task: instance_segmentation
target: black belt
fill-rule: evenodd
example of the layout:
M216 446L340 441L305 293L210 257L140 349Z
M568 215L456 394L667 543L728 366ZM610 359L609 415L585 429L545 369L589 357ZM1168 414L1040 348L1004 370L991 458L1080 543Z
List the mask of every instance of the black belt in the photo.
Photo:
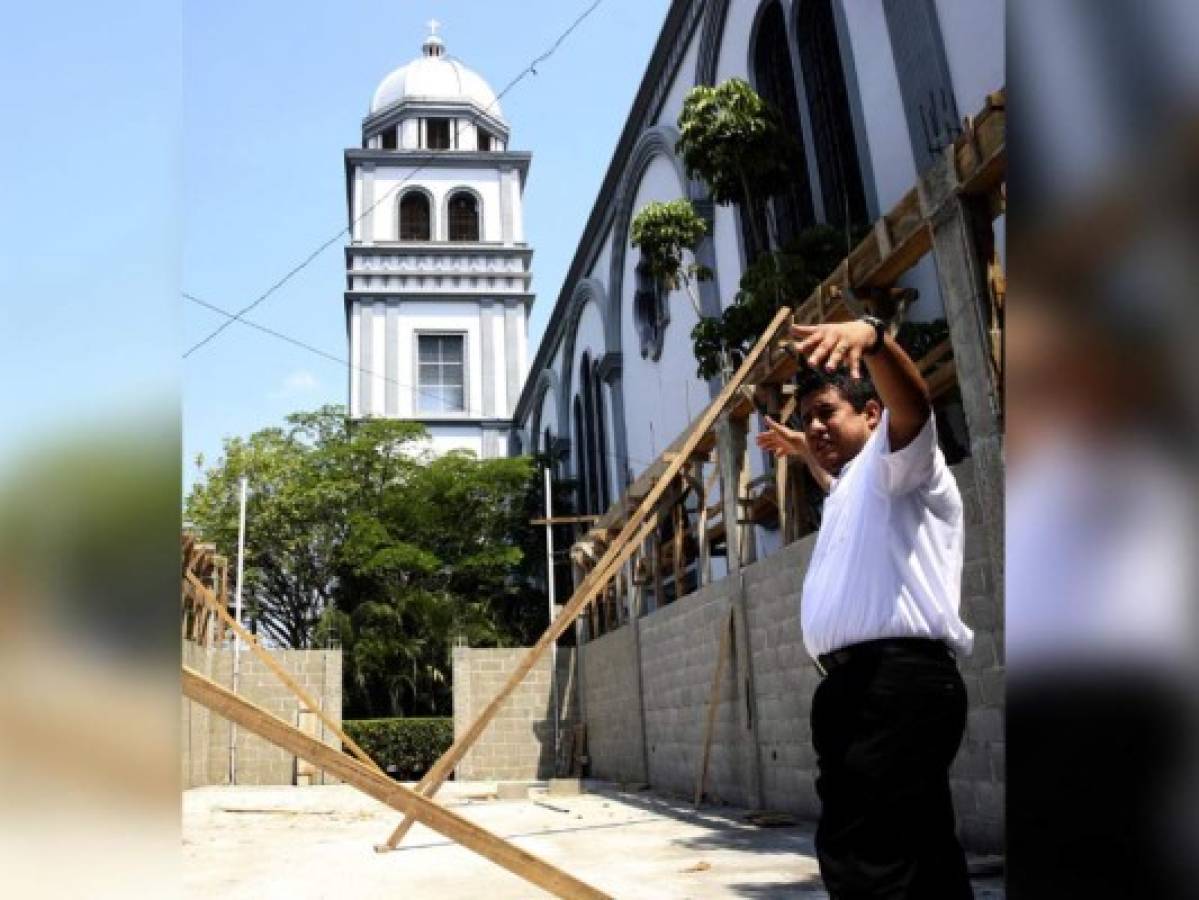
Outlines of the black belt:
M885 638L853 644L818 656L815 663L822 676L826 676L836 669L853 661L882 655L897 651L912 652L954 660L955 654L943 640L925 638L903 637L901 638Z

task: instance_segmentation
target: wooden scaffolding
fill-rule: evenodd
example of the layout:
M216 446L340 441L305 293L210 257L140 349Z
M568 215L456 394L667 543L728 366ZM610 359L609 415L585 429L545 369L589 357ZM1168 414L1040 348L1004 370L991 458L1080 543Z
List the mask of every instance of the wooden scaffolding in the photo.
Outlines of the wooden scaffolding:
M862 308L886 307L898 279L926 256L933 255L950 335L918 361L935 397L958 390L983 503L1002 510L1002 337L1004 284L990 225L1004 210L1006 157L1004 92L991 95L979 116L966 120L962 134L811 295L794 306L781 308L736 371L701 415L655 460L571 550L579 583L559 614L475 720L410 791L387 778L363 752L342 735L355 760L323 744L184 667L185 695L403 812L404 818L380 849L394 849L417 820L560 897L604 897L602 893L430 801L519 684L559 637L585 615L593 632L638 615L638 589L652 584L657 598L678 597L711 579L711 557L716 548L723 553L730 578L754 557L753 524L776 521L787 543L811 530L794 465L780 465L766 478L749 478L750 417L759 409L784 418L794 411L795 397L789 388L797 363L784 347L788 325L848 320ZM211 608L225 626L236 629L213 587L185 564L185 609ZM720 654L747 660L743 595L733 592ZM997 525L984 536L997 572L1002 563L1002 528ZM752 698L751 673L746 666L737 675L739 691ZM697 777L697 803L703 790L703 770Z

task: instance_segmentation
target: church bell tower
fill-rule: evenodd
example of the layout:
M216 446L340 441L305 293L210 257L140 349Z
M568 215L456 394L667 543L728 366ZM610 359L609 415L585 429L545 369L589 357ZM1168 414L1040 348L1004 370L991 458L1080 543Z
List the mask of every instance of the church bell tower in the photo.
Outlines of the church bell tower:
M362 146L344 151L350 240L346 248L345 308L349 349L349 407L352 418L384 417L418 421L428 427L436 453L464 447L485 458L508 455L511 417L527 372L527 324L531 303L531 249L523 230L523 192L532 154L509 150L509 128L494 92L481 76L449 55L433 21L419 57L387 75L376 90L362 125Z

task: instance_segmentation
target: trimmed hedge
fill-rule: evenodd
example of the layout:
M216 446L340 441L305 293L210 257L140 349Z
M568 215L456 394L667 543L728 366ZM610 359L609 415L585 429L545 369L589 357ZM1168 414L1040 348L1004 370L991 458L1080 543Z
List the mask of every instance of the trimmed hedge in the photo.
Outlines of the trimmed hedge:
M448 717L433 718L398 718L355 720L347 720L342 723L344 731L386 771L393 777L402 780L418 780L451 745L453 740L453 719Z

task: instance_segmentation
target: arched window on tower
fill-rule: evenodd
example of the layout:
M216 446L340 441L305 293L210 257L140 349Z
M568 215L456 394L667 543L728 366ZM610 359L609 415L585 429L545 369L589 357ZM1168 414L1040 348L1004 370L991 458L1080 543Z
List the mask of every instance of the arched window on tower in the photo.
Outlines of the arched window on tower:
M429 198L423 191L411 190L402 195L399 206L399 240L404 241L429 241L431 236L431 212Z
M782 247L815 221L806 159L803 149L803 137L794 74L788 47L784 17L780 3L774 0L762 11L755 36L752 55L755 90L780 111L786 132L795 140L794 174L771 201L778 243ZM743 222L743 232L748 260L752 261L764 249L757 246L748 222Z
M468 191L458 191L450 197L448 207L448 240L453 241L467 241L472 242L480 240L479 204L476 196Z
M801 0L796 18L797 44L812 131L812 139L820 180L825 222L839 226L866 224L868 218L863 183L851 115L841 50L830 0Z

